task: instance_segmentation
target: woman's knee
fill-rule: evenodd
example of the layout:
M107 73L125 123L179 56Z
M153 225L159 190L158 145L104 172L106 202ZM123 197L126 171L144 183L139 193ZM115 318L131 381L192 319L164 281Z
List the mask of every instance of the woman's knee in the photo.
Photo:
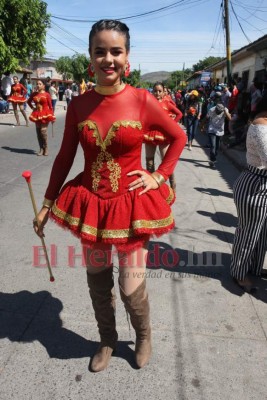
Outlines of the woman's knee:
M83 255L85 264L88 272L91 273L97 273L102 271L108 268L112 265L112 246L110 245L98 244L92 247L89 247L85 245L87 244L83 244Z

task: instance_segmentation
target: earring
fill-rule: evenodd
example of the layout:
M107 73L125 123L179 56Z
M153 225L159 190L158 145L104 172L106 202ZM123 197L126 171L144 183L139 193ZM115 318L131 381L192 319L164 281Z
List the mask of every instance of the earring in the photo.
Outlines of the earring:
M128 60L124 71L124 76L127 77L130 75L130 64Z
M88 69L88 74L90 77L94 77L95 73L93 65L90 63L89 62Z

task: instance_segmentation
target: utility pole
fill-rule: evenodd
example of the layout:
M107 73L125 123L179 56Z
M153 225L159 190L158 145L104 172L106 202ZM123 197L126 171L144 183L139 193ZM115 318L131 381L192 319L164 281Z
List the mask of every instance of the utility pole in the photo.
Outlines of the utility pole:
M226 47L227 67L227 81L228 85L230 85L232 80L232 72L231 59L230 40L229 21L229 7L228 0L224 0L224 23L226 34Z

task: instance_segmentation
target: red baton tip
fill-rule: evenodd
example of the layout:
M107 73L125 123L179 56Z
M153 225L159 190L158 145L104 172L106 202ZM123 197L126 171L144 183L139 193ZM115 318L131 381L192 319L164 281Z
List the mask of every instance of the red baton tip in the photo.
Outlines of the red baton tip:
M27 170L22 173L22 177L24 177L28 183L30 181L32 173L30 172L32 171Z
M50 282L54 282L55 280L56 279L52 276L51 278L50 276Z

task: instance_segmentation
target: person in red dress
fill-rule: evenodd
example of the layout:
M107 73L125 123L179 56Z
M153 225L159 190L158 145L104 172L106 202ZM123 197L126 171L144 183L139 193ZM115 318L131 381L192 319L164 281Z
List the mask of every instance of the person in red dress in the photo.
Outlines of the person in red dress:
M72 99L67 110L65 129L62 144L53 166L43 205L38 215L39 227L34 221L34 230L41 237L49 215L61 226L69 229L81 239L87 266L87 280L100 336L100 345L90 363L90 369L95 372L101 371L107 367L118 340L115 317L115 300L112 261L112 244L117 248L119 262L119 283L120 295L136 333L135 361L139 369L148 363L151 353L151 333L148 296L146 288L145 273L149 237L153 235L158 236L171 230L175 226L170 206L175 197L172 189L165 182L171 174L186 143L185 133L162 109L156 99L144 89L137 89L123 83L122 76L129 73L129 56L130 42L129 29L124 23L114 20L101 20L93 25L89 36L90 74L95 73L97 84L92 90ZM141 152L145 134L154 128L163 133L169 140L170 146L161 164L152 175L141 166ZM62 187L72 165L79 143L83 149L85 160L84 169L81 173Z
M41 80L37 81L36 91L32 93L27 102L29 106L33 111L30 116L29 119L36 124L36 129L37 137L40 148L39 152L36 154L39 156L48 156L48 140L47 129L49 122L53 123L56 119L54 115L52 104L51 97L49 93L45 91L45 83Z
M146 152L146 167L149 172L153 173L155 170L155 164L154 160L156 151L156 147L158 144L162 160L165 155L167 151L169 146L168 142L162 133L154 131L147 133L146 138L145 150ZM182 117L181 111L177 108L169 95L166 95L163 83L159 82L156 82L153 87L153 94L158 101L162 108L175 122L179 122ZM169 178L171 188L176 191L176 186L175 177L172 173Z
M27 90L20 82L19 84L18 78L17 76L13 76L13 80L14 84L11 87L11 94L8 99L9 100L7 101L12 103L15 117L16 118L17 126L20 126L20 121L18 111L18 106L26 122L26 126L28 127L29 126L28 119L26 113L24 109L24 104L27 100L26 98Z

